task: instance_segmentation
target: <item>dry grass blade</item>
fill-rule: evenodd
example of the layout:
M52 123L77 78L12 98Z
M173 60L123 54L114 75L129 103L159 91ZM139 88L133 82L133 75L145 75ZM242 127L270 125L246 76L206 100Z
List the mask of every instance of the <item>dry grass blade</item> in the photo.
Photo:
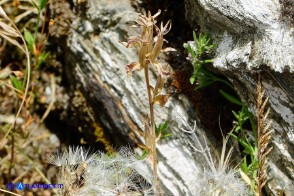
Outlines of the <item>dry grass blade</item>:
M0 16L4 16L2 17L7 18L9 17L7 16L5 11L3 9L1 5L0 6Z
M16 46L20 49L25 53L25 49L14 39L8 36L2 31L0 31L0 36L1 36L5 39L12 44Z
M20 37L16 30L2 21L1 19L0 21L0 26L3 30L1 31L2 33L7 35L10 36L16 37Z
M21 195L8 191L0 188L0 192L1 191L5 193L8 193L12 195L18 196L22 196Z
M15 23L19 23L22 19L28 16L33 13L37 13L37 9L36 8L34 9L30 9L23 13L19 15L14 18Z
M221 158L219 162L219 170L224 169L228 167L231 156L233 151L233 147L232 146L228 152L227 154L226 152L226 148L228 140L228 136L226 139L223 139L223 144L221 154Z
M6 14L0 4L0 15L7 19L8 23L12 25L11 26L9 32L13 34L10 35L14 38L17 33L17 36L16 37L20 37L23 45L23 47L14 39L9 37L9 36L4 33L3 32L6 29L2 30L2 33L3 34L0 34L3 38L10 42L19 48L25 53L27 61L27 76L24 93L23 92L22 100L18 109L15 116L15 119L17 119L26 101L27 96L29 88L31 73L30 55L26 42L24 38L19 30L13 22ZM13 122L0 142L0 146L2 146L5 141L6 138L12 129L14 124ZM8 25L6 24L4 26L5 27ZM3 23L2 26L3 27Z

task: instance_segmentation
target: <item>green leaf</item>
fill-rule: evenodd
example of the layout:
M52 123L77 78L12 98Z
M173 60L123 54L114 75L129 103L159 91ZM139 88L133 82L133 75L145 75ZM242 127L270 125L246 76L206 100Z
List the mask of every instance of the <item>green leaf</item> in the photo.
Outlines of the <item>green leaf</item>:
M196 45L196 41L197 43L198 41L195 31L193 31L193 38Z
M232 111L233 114L235 118L239 121L239 115L234 111Z
M38 0L40 1L39 4L39 10L41 10L45 8L46 6L47 0Z
M248 175L249 168L248 167L246 156L245 155L244 160L241 165L240 167L243 172Z
M139 160L143 160L144 159L148 156L149 152L147 150L143 150L143 151L142 155L136 154L134 155L136 159L137 158Z
M253 155L253 151L254 151L252 147L249 145L245 143L246 144L241 145L246 148L244 150L244 152L251 155L252 153ZM245 146L246 146L247 147L245 147Z
M173 136L173 134L171 133L167 133L163 135L162 138L162 139L166 139Z
M163 123L158 124L160 125L158 126L155 125L155 128L156 136L159 136L160 134L160 139L165 139L172 136L173 135L172 133L168 131L168 121L167 121Z
M220 93L229 101L235 104L242 106L243 105L241 101L240 102L239 98L237 98L227 93L222 90L219 90Z
M161 139L165 139L172 136L174 135L170 132L169 133L168 126L168 121L164 122L166 123L161 124L161 129L162 135Z
M203 61L204 64L208 63L212 63L213 61L213 59L208 59Z
M242 131L241 126L238 125L235 129L236 130L234 130L237 134L241 129Z
M20 91L22 91L22 87L21 82L18 80L19 79L14 76L11 76L10 78L13 86L14 88Z
M160 125L160 129L164 132L166 132L168 127L168 121L165 122L161 124Z
M253 154L254 150L250 144L244 140L238 137L234 134L233 133L229 133L229 135L230 135L235 139L245 148L244 152L248 154Z
M36 67L38 70L40 66L44 61L45 61L50 53L51 52L46 52L48 53L42 53L40 54L38 59L38 63Z
M190 83L193 84L194 84L195 80L196 80L196 76L194 75L193 74L190 78Z
M156 123L155 126L155 132L157 137L160 133L160 127L157 127Z
M35 41L34 37L33 36L29 31L25 30L24 31L24 36L26 41L28 45L29 50L32 52L33 52L33 48Z
M237 140L237 136L236 135L232 133L227 133L232 137L234 137L232 138Z

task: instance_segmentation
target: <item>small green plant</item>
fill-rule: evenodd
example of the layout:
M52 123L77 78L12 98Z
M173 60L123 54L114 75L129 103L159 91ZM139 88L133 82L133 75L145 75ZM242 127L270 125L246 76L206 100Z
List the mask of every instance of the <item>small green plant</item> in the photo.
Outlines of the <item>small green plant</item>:
M210 38L208 33L201 34L197 37L195 32L193 30L193 35L194 41L184 45L184 46L188 51L191 62L194 70L192 76L189 78L192 85L197 79L200 83L199 77L203 74L205 74L203 69L203 65L213 62L213 59L207 59L207 55L213 50L215 46ZM203 85L200 84L200 86L205 85L206 83L201 84Z
M260 186L258 173L259 167L259 161L262 158L258 158L259 146L260 146L259 142L260 138L258 135L258 132L255 120L253 114L249 111L247 106L242 102L240 98L228 93L223 90L219 90L220 94L226 99L232 103L240 106L241 109L238 111L232 111L235 118L233 130L229 134L244 148L243 153L245 153L242 164L240 166L242 174L245 178L250 180L245 180L250 184L252 192L255 192L258 188ZM237 94L236 90L231 83L217 76L205 68L204 66L209 63L213 63L213 59L211 57L214 49L216 45L212 41L207 33L196 36L196 32L193 32L194 41L186 43L184 46L187 50L189 54L189 58L192 64L193 68L193 73L190 79L191 84L197 82L197 86L195 90L208 86L215 82L220 82L231 88L235 94ZM249 122L253 131L253 138L250 139L244 126Z
M168 126L168 121L167 121L163 123L160 123L157 127L155 124L155 129L156 135L158 139L166 139L172 136L173 134L169 131Z
M241 110L237 112L233 111L232 111L236 120L234 123L235 124L233 129L229 134L244 148L243 153L245 153L242 164L240 166L244 176L245 174L249 180L250 178L250 184L252 192L256 190L257 177L258 161L257 153L258 151L257 141L258 139L255 133L256 133L255 123L253 121L253 116L251 112L249 112L247 106L243 105L242 106ZM249 119L251 123L251 127L254 133L254 137L250 140L246 134L247 129L244 129L244 125Z
M32 122L35 118L30 114L34 93L34 84L37 84L36 74L37 70L47 57L49 53L44 52L46 40L44 34L46 14L45 9L47 4L47 0L39 0L21 1L16 0L12 1L2 1L0 7L0 33L1 43L5 46L1 49L6 49L6 42L18 48L22 53L20 53L16 50L12 52L11 58L15 61L17 65L11 69L15 69L18 68L20 70L10 70L12 66L7 66L10 72L10 74L5 78L1 78L0 82L17 94L15 103L16 111L12 124L1 134L0 143L1 147L5 146L5 148L11 147L11 151L7 152L7 156L10 156L8 172L5 178L9 181L13 181L14 174L10 171L16 170L19 168L16 163L16 156L20 155L28 160L31 165L33 161L19 147L19 138L18 131L22 130L20 135L25 141L29 137L31 133L28 133L26 129ZM17 122L20 116L25 120L21 127ZM36 165L35 169L40 175L41 172ZM41 175L44 181L48 182L44 175ZM9 10L7 15L4 9ZM38 15L28 16L30 14L36 14ZM17 6L21 6L25 9L20 8ZM16 16L13 14L19 14Z
M190 78L190 83L193 84L197 81L197 86L195 90L208 86L213 83L216 82L221 82L227 85L231 88L234 89L232 85L227 81L217 76L211 72L207 70L204 66L209 63L213 63L213 59L210 57L213 55L216 44L213 43L208 33L199 34L198 38L196 34L193 30L193 37L194 41L186 43L184 46L187 50L189 54L189 58L192 64L193 68L193 72L191 77Z
M0 36L9 42L13 45L18 47L22 52L24 52L27 60L25 68L25 71L20 70L12 72L15 74L10 76L11 83L13 88L21 100L18 111L17 110L15 120L19 116L21 111L23 107L27 108L30 102L31 98L33 94L34 86L29 85L32 81L36 81L36 71L39 67L45 60L48 57L49 53L43 52L45 41L37 37L40 30L40 24L41 26L41 36L44 34L45 22L44 20L41 24L42 11L46 8L47 0L41 0L37 1L30 1L33 7L37 8L37 21L35 25L34 34L31 34L26 28L22 33L18 28L14 22L8 17L0 5ZM1 140L0 145L11 131L14 126L13 124L9 129ZM20 21L22 17L17 16L17 21ZM17 38L20 38L22 42L20 43L18 42Z
M37 9L37 20L33 34L30 31L26 30L24 32L24 36L30 50L31 54L33 54L35 58L35 66L37 70L41 64L45 61L49 54L49 52L44 52L44 40L41 39L41 35L42 37L44 35L45 21L41 22L41 18L43 10L46 8L47 0L39 0L38 4L34 1L31 1L32 5ZM38 36L39 31L40 33L40 37L38 37ZM46 11L45 13L45 18L46 16ZM49 23L49 27L50 25L52 23Z

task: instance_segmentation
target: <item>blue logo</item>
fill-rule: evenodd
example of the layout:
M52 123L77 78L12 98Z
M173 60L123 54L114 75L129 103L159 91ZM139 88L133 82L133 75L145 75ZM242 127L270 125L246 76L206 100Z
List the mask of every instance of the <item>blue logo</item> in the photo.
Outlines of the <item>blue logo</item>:
M10 182L6 185L7 187L11 192L14 188L14 184L11 182Z
M16 184L16 188L19 190L23 190L25 187L23 183L21 182L20 182Z

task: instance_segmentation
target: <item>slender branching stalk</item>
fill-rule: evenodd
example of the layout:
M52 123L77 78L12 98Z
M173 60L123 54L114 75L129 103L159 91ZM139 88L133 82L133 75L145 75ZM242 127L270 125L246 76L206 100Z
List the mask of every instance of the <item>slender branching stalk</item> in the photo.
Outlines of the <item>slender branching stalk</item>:
M270 129L271 121L270 122L266 122L270 109L265 110L268 102L268 97L264 99L265 92L262 88L260 80L260 75L258 79L257 92L257 119L258 141L258 174L257 179L258 183L257 188L257 195L261 196L262 192L262 188L263 188L267 181L267 178L266 171L268 167L265 163L267 155L271 152L272 148L273 147L267 148L267 147L271 138L271 134L274 130Z
M138 54L139 62L134 62L126 66L126 70L129 75L136 70L140 70L144 69L144 73L148 97L149 107L149 112L144 123L145 128L144 133L145 146L146 150L150 152L153 167L154 183L156 188L156 192L160 195L160 188L157 171L157 161L156 144L157 138L155 129L154 104L159 102L160 106L164 106L168 98L168 95L161 94L162 88L164 84L165 79L169 74L168 70L165 69L157 59L159 54L162 52L174 51L174 48L168 48L162 49L163 44L164 40L163 36L168 33L171 28L171 23L169 20L164 26L161 22L160 27L156 25L157 21L155 20L157 16L161 13L160 9L153 17L149 11L148 14L139 15L139 19L135 21L136 25L131 26L134 27L139 28L143 31L140 36L131 36L128 38L128 42L121 42L127 47L136 47L138 50ZM156 83L154 87L150 84L149 75L149 65L152 65L156 69L158 74Z

